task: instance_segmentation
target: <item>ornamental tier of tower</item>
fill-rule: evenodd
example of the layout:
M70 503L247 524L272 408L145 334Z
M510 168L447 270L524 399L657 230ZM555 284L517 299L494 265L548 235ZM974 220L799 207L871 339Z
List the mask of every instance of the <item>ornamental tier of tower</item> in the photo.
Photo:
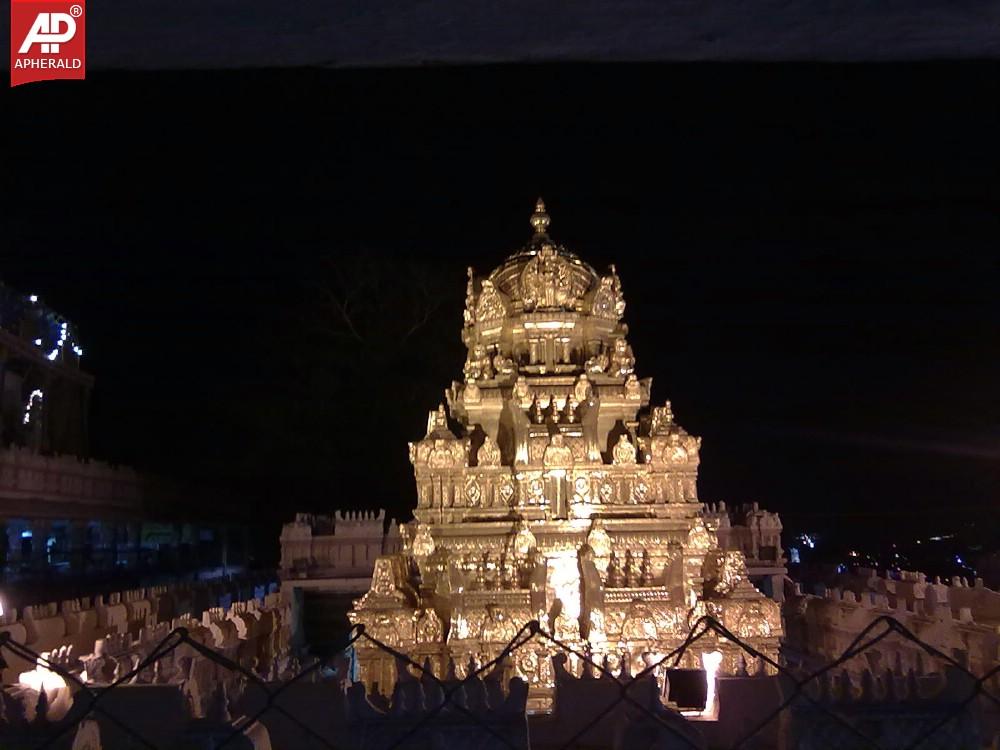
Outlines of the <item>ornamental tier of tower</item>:
M776 659L781 626L779 606L752 587L741 552L723 551L696 493L700 438L688 434L676 421L669 402L650 408L651 378L637 378L635 357L628 341L622 285L613 265L605 276L549 237L550 219L540 199L531 217L532 239L484 278L469 270L462 337L468 351L461 382L453 382L442 405L429 414L425 438L408 446L418 493L413 522L402 526L403 551L377 558L370 590L354 603L351 622L364 624L369 635L408 654L418 664L429 658L438 675L491 661L528 621L538 620L544 630L614 666L628 659L633 673L644 668L651 655L669 653L681 643L699 617L710 613L763 654ZM552 686L551 646L538 637L512 654L505 669L529 682L533 696L542 701ZM363 681L386 688L395 682L395 662L384 650L356 642ZM721 651L723 674L756 668L737 647L715 640L685 654L689 666L698 667L700 651Z

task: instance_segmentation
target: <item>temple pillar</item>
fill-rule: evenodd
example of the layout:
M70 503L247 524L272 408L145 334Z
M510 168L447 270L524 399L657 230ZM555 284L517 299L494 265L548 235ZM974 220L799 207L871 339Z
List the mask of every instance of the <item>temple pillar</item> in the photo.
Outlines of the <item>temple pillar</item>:
M771 575L771 595L773 599L779 603L784 603L784 581L785 575L781 572L780 574Z

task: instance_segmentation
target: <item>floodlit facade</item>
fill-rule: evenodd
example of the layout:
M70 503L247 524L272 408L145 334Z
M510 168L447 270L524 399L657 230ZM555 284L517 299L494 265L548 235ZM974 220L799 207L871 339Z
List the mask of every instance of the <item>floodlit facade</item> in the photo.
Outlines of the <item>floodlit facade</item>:
M613 266L603 275L549 237L549 216L540 200L530 220L534 232L529 242L485 277L469 269L462 337L469 351L461 379L446 390L446 402L429 413L425 437L408 448L418 490L414 521L401 527L402 550L376 558L371 587L354 605L350 621L364 624L368 634L445 673L452 662L460 677L467 664L489 662L532 619L561 640L615 668L625 659L634 672L678 646L701 615L712 615L763 654L776 659L781 631L780 606L750 584L743 552L721 548L716 532L717 514L706 514L696 492L701 439L687 433L677 422L669 402L651 408L651 378L639 378L624 319L623 285ZM529 683L532 696L543 702L553 683L551 647L537 639L515 652L506 668ZM388 691L396 680L393 656L360 640L356 644L362 681ZM684 666L699 668L702 652L721 652L720 675L757 669L737 647L716 639L686 653Z

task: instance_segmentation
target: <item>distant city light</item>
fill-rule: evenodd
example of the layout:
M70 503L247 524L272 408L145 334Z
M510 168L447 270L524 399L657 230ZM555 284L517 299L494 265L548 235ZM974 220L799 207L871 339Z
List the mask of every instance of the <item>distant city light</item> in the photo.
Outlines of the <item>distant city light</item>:
M29 301L32 303L37 303L38 299L37 295L33 294L29 296Z
M964 562L961 556L957 555L955 557L955 562L960 565L964 565Z
M42 340L41 338L37 338L33 341L35 345L40 347L42 344Z
M840 573L846 573L847 571L847 566L842 563L837 565L837 572Z
M797 539L810 549L814 549L816 545L816 536L809 534L801 534Z
M797 564L801 562L800 557L800 550L796 547L792 547L789 549L790 557L790 563Z

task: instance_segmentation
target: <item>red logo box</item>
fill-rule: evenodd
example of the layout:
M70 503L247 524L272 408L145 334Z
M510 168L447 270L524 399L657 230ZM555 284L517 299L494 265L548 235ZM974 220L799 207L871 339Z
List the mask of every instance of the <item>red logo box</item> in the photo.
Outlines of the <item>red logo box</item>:
M85 19L85 0L58 2L31 0L11 0L10 45L10 65L11 87L36 81L63 79L84 79L86 67Z

